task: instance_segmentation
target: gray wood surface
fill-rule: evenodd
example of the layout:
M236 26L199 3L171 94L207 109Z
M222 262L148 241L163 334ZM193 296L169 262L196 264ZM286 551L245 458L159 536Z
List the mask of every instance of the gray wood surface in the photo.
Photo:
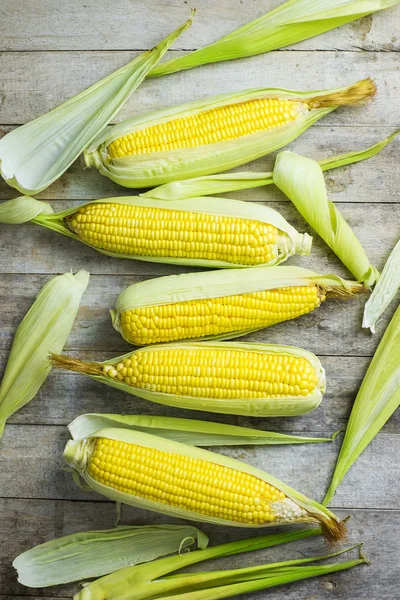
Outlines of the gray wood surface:
M11 418L0 445L0 600L68 598L79 589L77 585L41 590L25 588L18 583L11 564L16 555L38 543L79 530L111 527L115 521L115 507L99 496L82 492L62 469L62 450L68 438L66 424L83 412L115 412L189 417L307 435L326 436L345 426L354 399L371 358L399 299L400 295L378 324L376 337L360 328L365 297L346 302L332 300L310 315L249 336L252 341L301 345L318 354L327 372L328 388L322 404L313 413L292 419L253 419L178 410L150 403L75 374L53 371L36 398ZM366 107L338 109L291 144L291 149L317 159L369 146L393 132L400 123L399 87L400 11L399 6L284 50L241 61L203 67L177 75L145 81L120 112L117 120L167 105L248 87L272 86L307 89L343 86L370 74L378 85L378 97ZM160 40L189 14L187 1L121 0L113 4L104 0L60 3L49 0L2 0L0 7L0 136L62 102ZM15 330L41 287L53 274L86 268L93 274L66 349L71 354L91 360L106 360L130 349L111 325L108 313L120 291L135 281L188 270L180 267L108 258L77 242L31 224L0 227L0 374L4 369ZM345 478L332 503L342 517L351 514L348 543L362 541L371 566L247 596L251 600L329 600L395 600L400 598L399 558L400 518L398 461L400 416L395 414ZM337 203L362 242L373 264L380 269L400 235L398 139L372 160L325 173L330 198ZM320 501L327 487L342 437L334 442L307 446L232 448L218 450L263 468ZM178 40L170 55L200 47L280 4L281 0L200 0L195 25ZM57 210L94 198L122 195L128 193L93 170L83 170L79 159L60 180L39 195ZM324 552L327 548L319 538L219 562L217 568L241 566ZM269 203L300 230L313 233L288 201L274 186L229 194L235 198ZM351 277L333 254L316 235L311 257L292 259L290 263ZM166 518L125 506L122 522L131 524L172 522ZM246 530L202 526L213 544L250 535ZM273 167L273 155L240 169L266 171ZM0 181L0 200L16 197L17 192Z

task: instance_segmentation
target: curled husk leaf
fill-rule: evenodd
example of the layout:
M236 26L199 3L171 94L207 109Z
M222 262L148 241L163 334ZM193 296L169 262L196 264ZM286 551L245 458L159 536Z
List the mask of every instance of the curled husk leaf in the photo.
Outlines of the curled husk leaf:
M160 59L175 40L192 22L194 12L190 19L154 48L139 56L126 65L69 100L40 117L10 132L0 140L0 173L8 184L25 194L37 194L59 178L91 142L107 125L113 118L120 108Z

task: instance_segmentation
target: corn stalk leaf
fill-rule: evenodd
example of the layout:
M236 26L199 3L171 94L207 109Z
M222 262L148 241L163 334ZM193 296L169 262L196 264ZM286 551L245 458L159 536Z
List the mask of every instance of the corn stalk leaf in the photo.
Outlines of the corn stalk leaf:
M193 13L190 19L171 34L156 47L136 58L126 65L71 99L42 116L10 132L0 140L0 173L9 185L26 194L35 194L43 190L60 177L96 136L112 119L120 108L164 54L174 41L192 22Z
M227 173L205 176L170 182L159 186L139 195L139 196L168 200L174 200L200 196L207 196L245 189L249 189L273 184L273 172L238 172L236 173ZM359 162L374 156L387 146L399 134L400 130L396 130L393 134L364 150L351 152L326 158L317 162L324 171Z
M166 61L152 70L149 76L159 76L211 63L253 56L293 44L306 39L316 36L367 15L396 5L399 0L289 0L265 15L249 23L205 47L180 57Z
M372 293L365 306L362 326L365 328L370 328L371 332L375 334L375 324L379 318L390 304L400 286L400 240L395 246L390 255L385 265L381 275Z
M67 339L73 325L79 306L81 298L88 284L89 274L85 271L81 271L75 275L69 273L53 278L43 288L32 306L17 329L8 361L0 387L0 438L3 432L6 420L35 396L50 372L51 364L48 358L49 353L61 351Z
M14 561L12 566L18 571L18 581L25 586L35 588L56 585L103 576L123 568L152 561L160 557L187 549L195 543L200 549L208 546L208 537L192 525L156 525L154 526L122 526L106 530L80 532L57 538L37 546L19 555Z
M364 282L366 286L372 286L377 280L380 274L371 264L360 242L336 206L328 199L322 170L319 164L313 160L289 151L280 152L276 160L273 176L275 185L285 193L305 219L315 230L335 253L358 281Z
M335 493L336 489L351 466L374 438L398 407L400 403L400 306L392 319L383 337L371 362L358 393L352 409L331 483L323 503L325 505L329 504Z
M78 416L68 427L72 438L76 441L89 437L97 431L107 428L120 428L140 431L195 446L244 445L294 444L328 442L334 440L338 431L329 438L316 438L297 436L242 427L199 420L179 418L138 415L125 415L92 413Z

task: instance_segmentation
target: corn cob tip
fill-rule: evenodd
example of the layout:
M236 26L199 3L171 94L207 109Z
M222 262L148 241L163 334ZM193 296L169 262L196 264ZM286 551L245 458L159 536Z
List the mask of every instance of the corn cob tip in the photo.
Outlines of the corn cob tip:
M376 85L372 79L369 76L367 79L361 80L346 88L326 95L316 96L308 101L309 108L313 108L336 107L344 105L362 105L369 101L376 95L377 91Z
M53 353L48 356L53 367L94 376L99 376L104 375L100 364L96 363L87 362L65 355L59 355Z
M326 296L331 298L334 297L348 299L356 296L360 294L368 292L368 290L363 284L356 282L345 282L347 283L346 287L342 286L328 286L324 287L324 292Z

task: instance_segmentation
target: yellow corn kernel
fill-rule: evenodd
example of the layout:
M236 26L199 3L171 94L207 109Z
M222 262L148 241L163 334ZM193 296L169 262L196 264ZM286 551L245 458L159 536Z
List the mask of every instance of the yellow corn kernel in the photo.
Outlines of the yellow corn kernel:
M115 365L102 365L103 374L113 379L124 382L134 387L151 391L182 396L221 399L233 399L272 398L292 396L304 397L313 394L318 384L318 376L315 369L307 359L301 357L242 350L171 348L148 351L139 350Z
M94 203L85 206L66 218L69 228L84 242L96 248L116 253L135 256L198 259L221 261L238 265L255 266L267 264L277 258L279 230L273 225L256 220L196 212L173 210L154 207L136 206L113 203Z
M275 521L295 519L300 508L296 507L296 514L290 515L290 501L285 494L275 487L252 475L202 459L192 458L184 455L100 437L95 439L88 465L89 475L98 482L121 492L166 505L225 520L235 523L261 525ZM282 506L287 506L286 512L282 510Z
M250 293L188 301L126 310L121 312L121 331L125 339L136 345L143 345L187 339L195 339L263 328L291 319L310 312L319 306L326 296L326 292L316 284L306 286L290 287Z
M148 127L112 141L108 147L109 157L115 158L152 152L163 152L181 148L190 148L222 141L235 139L261 131L284 126L296 120L301 111L307 109L306 105L299 101L279 98L263 98L240 103L232 104L169 121Z

